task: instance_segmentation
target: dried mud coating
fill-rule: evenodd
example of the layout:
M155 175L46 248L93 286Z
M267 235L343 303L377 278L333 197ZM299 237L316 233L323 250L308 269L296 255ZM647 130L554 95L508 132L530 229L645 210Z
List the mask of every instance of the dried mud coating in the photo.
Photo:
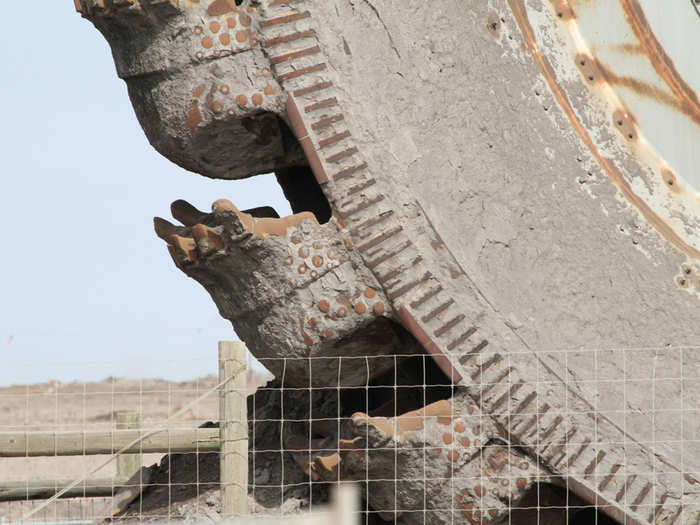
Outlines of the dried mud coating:
M173 162L209 177L235 179L273 171L310 173L333 211L322 225L306 214L283 219L251 216L222 200L207 214L178 203L173 210L182 227L158 220L155 226L179 268L202 284L254 353L290 385L357 386L394 366L394 360L373 359L383 354L431 353L444 374L466 390L460 410L473 401L501 437L547 471L564 477L572 491L621 522L691 523L697 514L700 459L696 410L700 398L697 209L694 192L683 173L649 148L650 124L610 93L621 86L695 122L698 96L663 50L637 2L630 0L606 3L621 10L619 32L639 41L620 50L633 50L661 81L661 92L615 70L593 49L576 40L553 50L550 44L574 33L586 20L582 12L598 2L500 0L469 4L452 0L377 3L261 0L236 6L224 1L108 2L77 0L76 4L111 43L119 75L125 79L140 122L152 144ZM472 436L446 438L437 435L431 445L475 447ZM139 25L137 37L123 39L123 24ZM404 453L400 469L419 469L413 456ZM460 467L458 451L440 454ZM342 357L345 365L312 359ZM374 368L352 364L371 358ZM476 483L464 488L475 495Z

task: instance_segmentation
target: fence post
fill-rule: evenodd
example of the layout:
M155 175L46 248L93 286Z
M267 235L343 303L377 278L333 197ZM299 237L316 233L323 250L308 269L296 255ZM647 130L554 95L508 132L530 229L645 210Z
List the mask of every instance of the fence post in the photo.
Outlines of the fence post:
M226 381L220 391L220 469L221 515L223 519L247 514L248 462L248 436L246 388L246 348L243 342L231 342L221 341L219 345L219 383Z
M124 479L130 479L142 466L142 453L122 454L117 457L117 478ZM116 413L116 430L135 430L141 428L141 416L138 412L126 411L121 411Z

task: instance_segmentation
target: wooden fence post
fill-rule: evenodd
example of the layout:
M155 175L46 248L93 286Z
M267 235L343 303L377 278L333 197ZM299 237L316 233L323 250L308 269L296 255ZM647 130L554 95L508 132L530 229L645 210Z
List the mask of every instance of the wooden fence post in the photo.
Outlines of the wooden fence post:
M223 342L219 343L219 383L226 381L220 391L220 469L221 517L224 519L247 514L248 470L248 437L246 378L246 348L243 342Z
M120 454L117 459L117 478L128 479L141 469L142 465L142 453L138 453ZM125 411L121 411L116 414L117 419L116 424L117 430L133 430L140 429L141 425L141 415L137 412Z

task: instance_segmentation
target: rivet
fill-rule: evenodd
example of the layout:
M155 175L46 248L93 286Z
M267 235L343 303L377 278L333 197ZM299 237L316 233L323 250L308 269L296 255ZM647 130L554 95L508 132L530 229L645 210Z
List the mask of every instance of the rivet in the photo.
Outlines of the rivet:
M298 255L303 259L307 258L308 257L310 253L308 248L306 247L300 247L298 251Z
M230 89L228 85L224 84L219 87L219 91L223 94L228 94L230 91Z
M263 95L259 93L255 93L252 97L251 99L254 105L258 106L262 104L263 102Z
M314 266L318 268L322 267L324 261L322 256L316 255L312 258L312 262Z
M201 43L203 48L207 49L211 48L213 45L213 41L211 37L207 36L202 39Z
M299 274L305 274L308 268L306 264L304 263L299 266L298 269Z
M453 440L453 435L448 433L445 433L443 436L443 442L447 445L448 445L452 444Z
M227 46L229 45L231 41L231 36L227 33L223 33L219 35L219 40L222 45Z
M336 315L341 318L343 318L347 316L347 309L343 306L342 306L336 311Z
M354 307L354 309L356 313L361 315L365 313L367 309L366 305L364 303L358 302Z
M210 29L212 33L218 33L221 28L220 22L214 21L210 23Z
M318 308L321 312L326 313L330 310L330 306L327 300L323 299L318 304Z
M466 426L463 422L459 421L460 422L455 423L454 428L455 432L460 433L464 432L466 430Z
M486 489L481 485L477 485L474 490L474 491L477 496L481 497L486 493Z
M238 94L236 98L236 103L241 107L246 105L247 103L247 98L245 95L241 94Z
M516 485L519 489L523 489L526 488L527 484L527 480L524 478L521 477L517 479Z
M375 297L376 296L376 292L375 290L371 288L367 288L364 292L364 296L369 299L371 299Z
M377 314L382 314L384 311L384 304L381 302L377 302L373 307L373 311Z

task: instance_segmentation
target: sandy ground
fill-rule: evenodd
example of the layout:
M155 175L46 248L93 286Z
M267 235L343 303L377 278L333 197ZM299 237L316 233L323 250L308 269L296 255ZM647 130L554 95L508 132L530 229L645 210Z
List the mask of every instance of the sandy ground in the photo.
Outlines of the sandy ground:
M116 427L116 413L120 411L133 411L141 414L143 428L152 428L163 425L169 417L216 386L217 377L209 376L186 382L170 382L162 380L131 380L111 378L99 382L62 384L58 382L30 385L22 385L0 388L0 432L109 430ZM20 458L0 458L0 487L3 482L33 480L73 480L86 476L90 478L110 478L116 474L116 462L112 461L109 465L96 472L91 471L107 460L109 456L80 456L74 457ZM97 497L87 500L63 500L47 508L31 519L47 522L91 519L108 501ZM195 404L178 417L167 422L166 428L195 428L205 422L218 420L218 395L214 392L205 399ZM20 501L16 502L0 502L0 524L16 522L42 502ZM143 455L142 465L150 465L159 461L162 455L158 454ZM250 390L267 379L251 375L249 379Z

